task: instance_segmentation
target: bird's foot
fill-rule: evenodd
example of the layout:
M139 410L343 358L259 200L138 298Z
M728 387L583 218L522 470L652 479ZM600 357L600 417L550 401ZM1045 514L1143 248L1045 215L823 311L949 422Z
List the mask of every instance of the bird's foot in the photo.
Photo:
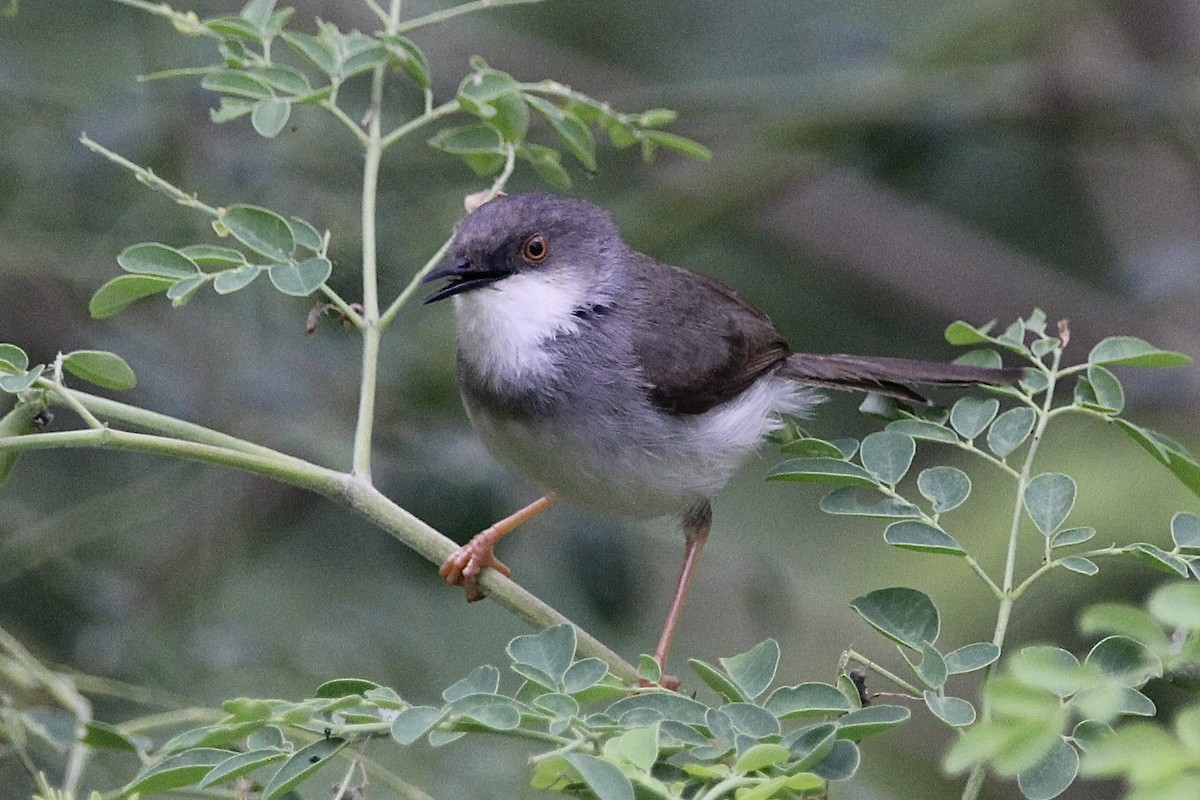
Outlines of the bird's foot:
M512 576L512 570L494 555L494 546L497 538L490 529L477 535L459 548L444 561L439 570L440 575L447 584L464 588L468 602L473 602L483 599L484 595L477 585L478 578L484 569L494 569L507 577Z

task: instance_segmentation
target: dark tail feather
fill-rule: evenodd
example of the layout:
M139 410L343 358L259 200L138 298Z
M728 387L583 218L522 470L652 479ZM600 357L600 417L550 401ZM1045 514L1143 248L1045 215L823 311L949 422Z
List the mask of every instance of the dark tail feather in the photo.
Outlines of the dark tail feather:
M958 386L1015 384L1023 375L1024 370L1019 368L991 368L884 357L869 357L839 354L821 355L793 353L783 363L778 374L801 382L834 389L877 392L915 403L928 404L928 399L906 385L913 384Z

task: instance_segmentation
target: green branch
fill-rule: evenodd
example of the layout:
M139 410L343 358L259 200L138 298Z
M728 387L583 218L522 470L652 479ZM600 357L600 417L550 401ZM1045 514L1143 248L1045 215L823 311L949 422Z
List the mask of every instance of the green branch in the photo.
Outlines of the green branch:
M400 24L397 28L397 32L402 33L421 27L446 21L455 17L485 9L544 2L544 0L475 0L409 20Z

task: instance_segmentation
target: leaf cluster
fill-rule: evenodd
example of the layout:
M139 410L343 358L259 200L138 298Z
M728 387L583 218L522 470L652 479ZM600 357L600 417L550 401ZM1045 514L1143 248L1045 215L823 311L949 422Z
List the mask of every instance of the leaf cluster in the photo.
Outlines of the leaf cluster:
M219 787L247 777L265 800L281 796L306 781L336 756L347 758L370 739L388 737L402 745L447 746L464 737L482 733L525 739L540 748L532 757L531 787L611 800L629 800L636 796L758 799L810 797L824 792L828 781L846 780L858 770L860 741L895 727L911 715L907 708L891 705L863 706L855 686L810 682L772 688L781 653L772 639L715 666L695 659L690 666L715 695L711 704L651 685L631 691L598 658L576 658L575 629L565 624L510 641L508 671L518 679L515 690L504 691L498 668L482 665L444 690L439 705L411 704L390 688L360 679L335 680L320 686L312 699L297 702L238 698L223 705L226 716L217 723L185 731L159 746L152 764L125 786L124 793ZM109 727L91 726L90 744L142 752L142 743ZM643 658L646 677L657 677L653 659Z

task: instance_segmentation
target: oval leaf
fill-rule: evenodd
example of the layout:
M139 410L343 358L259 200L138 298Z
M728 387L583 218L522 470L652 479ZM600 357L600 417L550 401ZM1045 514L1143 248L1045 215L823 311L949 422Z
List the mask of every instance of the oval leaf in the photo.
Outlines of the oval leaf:
M262 272L262 266L247 264L242 266L218 272L213 281L213 288L218 294L225 295L235 292L249 285Z
M307 259L296 264L277 264L268 268L271 281L279 291L292 296L307 296L313 293L328 279L332 272L332 265L328 259L319 256Z
M1200 549L1200 516L1189 512L1177 512L1171 520L1171 533L1174 544L1180 548Z
M886 430L869 434L862 442L859 455L862 465L880 482L893 486L901 480L907 472L915 454L915 442L909 435Z
M1184 583L1172 583L1158 589L1152 594L1148 604L1148 609L1155 619L1168 626L1194 631L1200 629L1200 584L1193 581Z
M892 640L919 652L923 643L934 644L939 633L940 621L936 607L926 594L903 586L872 591L851 601L850 606L870 625Z
M1032 478L1024 490L1023 501L1025 509L1041 533L1049 538L1064 522L1074 505L1076 493L1076 485L1073 479L1062 473L1044 473Z
M873 705L846 715L838 720L838 738L856 742L901 724L911 717L911 712L908 708L892 705Z
M1090 576L1097 574L1099 570L1098 566L1094 562L1087 558L1080 556L1069 556L1058 561L1059 565L1071 571Z
M571 664L574 657L576 645L576 636L574 628L568 624L560 624L546 629L538 633L519 636L511 640L505 648L514 662L531 666L548 676L556 683L560 681Z
M867 471L860 467L844 460L829 458L799 458L786 461L774 468L767 476L767 480L783 480L835 484L875 486L877 481Z
M148 768L122 789L122 794L147 793L163 792L168 790L197 784L213 768L236 754L232 751L213 748L197 748L174 755Z
M820 500L820 509L827 513L839 515L850 515L879 518L912 518L921 516L920 510L912 504L900 498L882 497L874 493L874 501L866 501L862 499L863 490L857 486L843 486L835 489Z
M769 696L763 706L768 711L780 719L832 713L845 713L852 710L848 699L834 686L818 682L807 682L794 686L780 687Z
M970 494L972 486L969 476L960 469L950 466L936 466L923 470L918 477L918 490L932 503L934 512L940 514L951 510L962 504Z
M1004 458L1015 450L1028 438L1035 424L1036 414L1031 408L1019 407L1008 410L998 416L989 429L987 437L987 445L997 456Z
M628 778L614 764L596 757L580 753L568 753L563 757L578 773L582 779L596 796L598 800L634 800L633 788Z
M121 357L108 351L82 350L70 353L63 360L63 367L69 372L84 380L102 387L114 390L126 390L136 386L136 377L133 371Z
M226 210L221 216L219 220L237 240L261 255L278 262L287 262L290 258L295 246L291 229L284 218L266 209L248 205L235 205Z
M279 134L286 125L291 113L292 105L289 100L276 97L271 97L255 104L251 116L251 121L255 131L265 138L273 138Z
M1156 677L1162 675L1162 664L1158 657L1137 641L1123 636L1116 635L1107 637L1096 644L1087 655L1085 664L1095 667L1109 677L1125 686L1132 687L1140 686L1152 677Z
M1051 800L1059 795L1071 785L1078 773L1080 760L1079 755L1075 748L1065 741L1059 739L1040 760L1031 767L1018 773L1018 785L1023 795L1029 800Z
M980 669L996 661L1000 655L1000 648L988 641L969 644L947 653L944 657L948 673L952 675L966 673Z
M198 265L190 258L180 251L160 243L144 243L132 245L118 255L117 260L122 269L131 273L153 275L176 279L196 276L200 271Z
M900 419L887 424L886 430L905 434L915 439L948 443L957 443L959 439L955 432L946 426L925 420L915 419Z
M157 276L143 275L121 275L105 283L92 297L89 302L89 313L95 319L107 318L119 312L138 299L160 293L164 293L174 285L174 280Z
M1115 336L1104 339L1093 348L1088 357L1088 364L1099 364L1153 367L1163 367L1184 366L1190 364L1191 360L1188 356L1175 352L1160 350L1142 339L1130 336Z
M748 699L755 699L766 690L774 678L780 656L780 647L774 639L767 639L746 652L732 657L719 659L730 678L741 690Z
M999 401L993 398L984 399L973 397L963 397L955 403L951 410L950 423L957 432L968 440L974 439L992 422L999 410Z
M253 750L230 757L210 770L198 784L200 788L205 788L234 780L264 766L287 758L290 754L284 750L272 749Z
M927 690L923 693L926 705L933 714L951 727L964 727L972 724L976 718L976 712L974 706L969 702L963 699L951 696L940 696L935 692Z
M332 737L319 740L295 752L280 768L270 780L262 792L263 800L271 800L284 794L300 784L328 762L332 756L345 746L346 742L339 738Z
M893 546L914 551L958 555L965 555L965 551L954 538L939 528L919 520L903 520L889 524L884 534L885 541Z
M1050 547L1055 548L1076 545L1088 541L1094 537L1096 533L1095 529L1091 527L1079 527L1061 530L1052 537L1050 541Z

